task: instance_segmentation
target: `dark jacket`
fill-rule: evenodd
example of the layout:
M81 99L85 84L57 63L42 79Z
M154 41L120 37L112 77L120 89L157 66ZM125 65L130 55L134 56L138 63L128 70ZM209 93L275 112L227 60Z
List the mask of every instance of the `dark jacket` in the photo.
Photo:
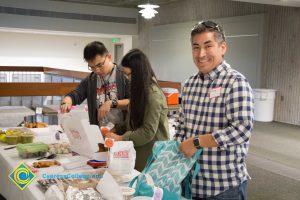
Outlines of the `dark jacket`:
M98 116L96 104L96 96L97 80L97 76L93 71L92 73L82 80L76 89L66 95L72 98L72 101L73 105L77 105L82 103L85 99L87 99L88 109L90 124L93 124L98 125ZM122 71L120 66L116 66L116 75L117 95L119 100L125 99L129 99L129 89L130 85L128 80L125 77Z

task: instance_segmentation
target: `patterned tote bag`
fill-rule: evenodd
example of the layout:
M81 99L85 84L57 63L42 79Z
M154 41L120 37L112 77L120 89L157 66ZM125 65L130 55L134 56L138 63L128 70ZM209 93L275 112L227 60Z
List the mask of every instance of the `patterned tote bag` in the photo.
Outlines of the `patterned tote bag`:
M153 153L148 159L146 166L140 175L132 180L129 186L132 187L135 183L135 196L153 196L154 192L154 188L158 188L162 189L163 193L163 200L171 199L174 200L181 198L181 183L185 179L185 198L191 198L189 188L189 179L188 175L191 169L195 166L195 170L193 178L199 172L200 166L196 159L201 155L202 149L199 149L196 153L192 158L187 158L179 151L179 147L180 143L177 141L159 141L154 144Z

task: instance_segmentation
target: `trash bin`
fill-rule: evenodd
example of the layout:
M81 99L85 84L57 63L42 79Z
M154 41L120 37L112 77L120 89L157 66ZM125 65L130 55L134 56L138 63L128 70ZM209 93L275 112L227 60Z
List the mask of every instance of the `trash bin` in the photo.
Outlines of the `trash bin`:
M275 94L276 90L270 89L254 89L254 119L257 121L265 122L269 122L273 121L274 106L275 98Z

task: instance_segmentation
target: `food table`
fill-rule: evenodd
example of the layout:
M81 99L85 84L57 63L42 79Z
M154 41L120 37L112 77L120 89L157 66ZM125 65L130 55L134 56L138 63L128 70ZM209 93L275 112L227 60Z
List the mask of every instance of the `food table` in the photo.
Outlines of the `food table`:
M14 200L23 199L25 200L44 199L44 195L43 191L38 188L37 178L32 181L23 191L18 188L8 177L8 176L14 169L14 168L18 166L20 162L25 161L24 159L20 158L16 149L5 150L3 149L11 146L13 145L8 145L4 143L0 143L0 179L2 183L1 182L0 192L5 198ZM44 141L50 138L49 135L52 133L47 133L47 135L43 136L37 137L33 140L38 141ZM26 159L26 161L29 161L33 159L31 159ZM51 142L51 140L48 141Z
M64 173L62 174L75 173L85 173L90 172L92 173L100 169L94 169L87 165L79 168L67 170L60 166L45 168L40 170L36 178L23 190L19 189L7 176L21 163L19 162L31 163L37 159L23 159L19 157L18 152L15 148L7 150L3 149L14 145L8 145L4 143L0 142L0 181L1 179L0 193L8 200L16 200L20 199L25 200L44 199L44 191L40 187L37 181L44 174L57 174ZM55 138L55 133L59 130L61 130L59 126L50 126L44 130L42 129L35 131L37 133L34 139L34 142L40 141L49 144L58 142ZM75 157L70 154L58 154L55 159L62 163L67 160ZM136 170L132 176L133 177L139 173ZM66 135L60 140L67 140ZM123 186L129 183L124 183Z

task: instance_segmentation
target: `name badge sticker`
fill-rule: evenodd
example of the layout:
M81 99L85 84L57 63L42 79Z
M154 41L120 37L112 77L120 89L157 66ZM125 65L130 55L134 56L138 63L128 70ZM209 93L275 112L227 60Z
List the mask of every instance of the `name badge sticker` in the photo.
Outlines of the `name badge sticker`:
M214 88L210 89L209 94L209 98L215 98L220 96L221 94L221 89L223 88L219 87Z

